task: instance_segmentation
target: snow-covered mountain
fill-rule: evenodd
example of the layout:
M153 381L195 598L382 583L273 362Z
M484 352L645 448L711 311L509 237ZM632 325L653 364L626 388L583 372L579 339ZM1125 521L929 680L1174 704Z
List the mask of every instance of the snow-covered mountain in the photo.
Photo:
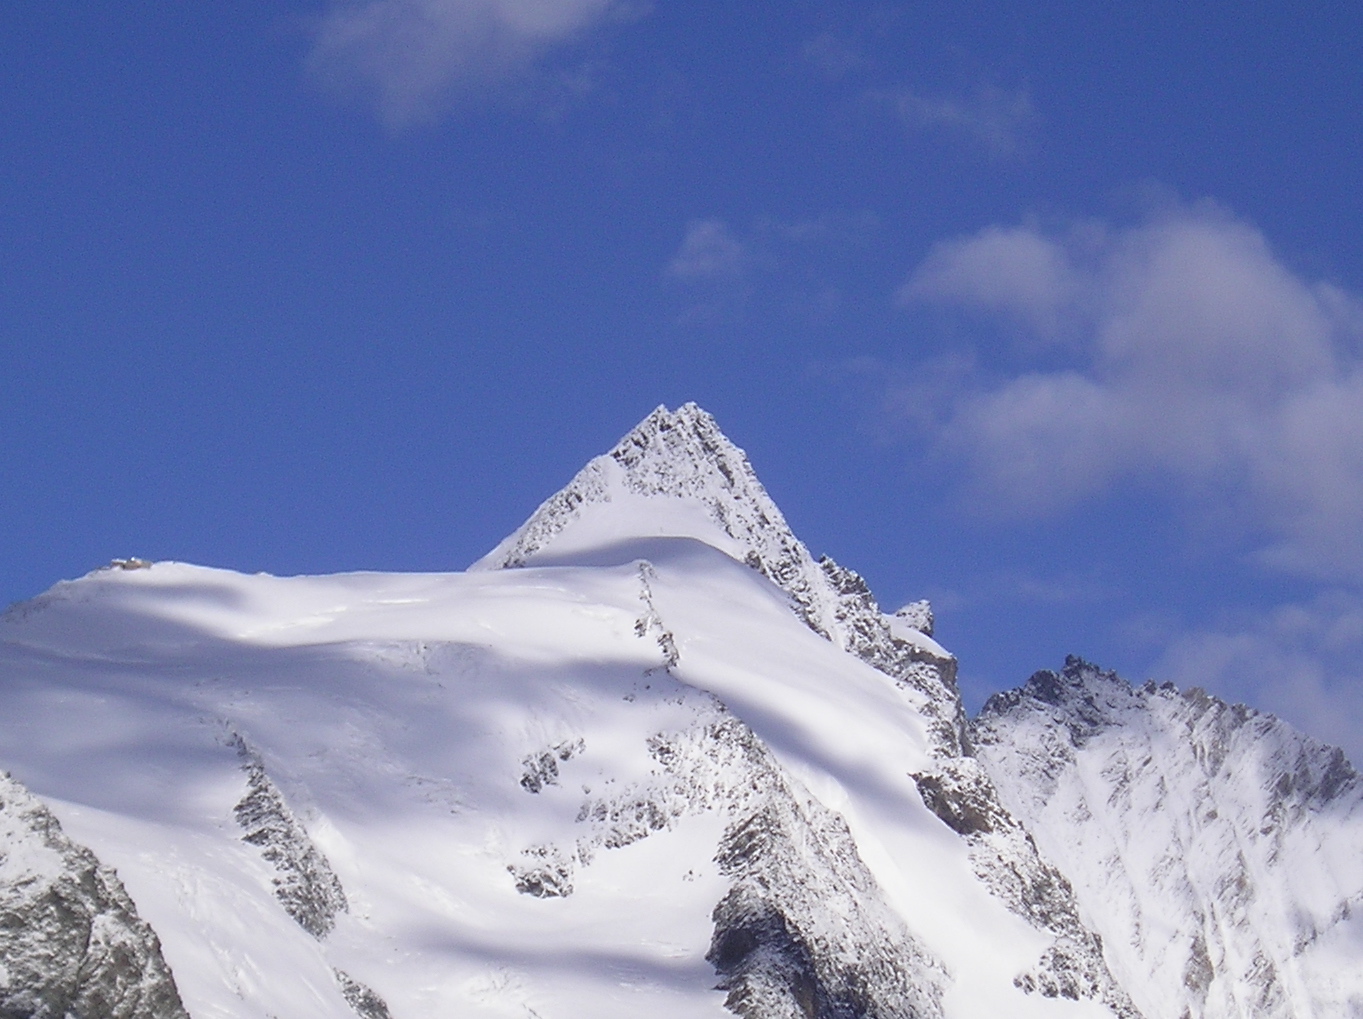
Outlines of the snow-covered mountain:
M858 574L811 553L792 533L742 454L697 406L657 410L465 574L275 578L171 563L120 562L11 608L0 628L0 884L0 1016L393 1019L452 1016L965 1019L995 1017L1363 1016L1363 930L1351 916L1363 888L1361 784L1344 759L1263 716L1164 688L1137 689L1077 663L993 700L979 719L967 720L955 683L956 660L934 640L926 602L884 614Z
M1038 672L1020 689L993 696L970 728L977 754L1008 807L1073 884L1084 920L1103 937L1107 962L1143 1013L1152 1019L1363 1015L1363 782L1339 750L1316 743L1274 717L1191 690L1180 693L1169 684L1132 687L1115 675L1072 657L1061 672Z

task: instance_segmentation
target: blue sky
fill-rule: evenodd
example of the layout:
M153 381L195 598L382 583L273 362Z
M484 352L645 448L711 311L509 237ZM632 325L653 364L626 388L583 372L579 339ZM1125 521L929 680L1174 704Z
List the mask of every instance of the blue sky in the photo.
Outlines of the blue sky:
M653 407L694 399L718 416L808 544L863 572L887 606L930 595L972 704L1074 651L1136 679L1168 678L1268 708L1363 758L1363 221L1356 176L1363 159L1363 16L1345 5L849 4L726 5L612 0L365 0L188 5L154 1L139 5L13 4L0 17L0 331L5 399L0 405L1 599L18 600L120 555L140 555L277 573L462 569Z

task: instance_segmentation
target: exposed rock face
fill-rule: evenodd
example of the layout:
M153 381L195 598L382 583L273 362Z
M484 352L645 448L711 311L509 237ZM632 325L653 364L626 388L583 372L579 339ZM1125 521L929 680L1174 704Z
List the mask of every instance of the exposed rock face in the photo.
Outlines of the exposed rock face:
M957 660L920 628L925 616L930 621L931 609L925 606L912 622L882 613L862 576L824 556L818 563L826 582L834 625L835 642L916 695L919 709L929 721L929 735L933 739L935 752L944 757L957 757L969 752L965 713L956 680Z
M0 1015L7 1019L188 1019L155 933L140 917L115 873L102 865L90 851L70 841L51 812L8 774L0 774Z
M267 774L260 756L251 750L239 735L233 739L248 778L248 792L236 806L234 812L238 823L244 831L243 840L260 848L263 857L273 865L278 875L273 880L276 896L290 916L307 932L320 939L326 937L334 927L337 915L349 909L344 890L325 857L312 841L306 829L288 807L279 791Z
M352 1009L360 1019L393 1019L385 1001L370 988L355 980L342 970L334 970L335 975L343 996Z
M1034 969L1018 975L1014 983L1027 992L1050 997L1099 1000L1122 1019L1135 1019L1141 1014L1110 972L1102 954L1102 940L1081 919L1077 900L1068 879L1041 856L1032 837L1000 801L992 781L973 757L943 761L938 771L914 776L925 804L968 843L977 877L1013 911L1055 938Z
M248 780L248 792L234 808L235 819L244 831L243 840L260 848L263 857L274 866L277 875L273 880L276 898L297 924L318 940L325 939L335 927L336 917L349 909L342 883L265 771L264 761L239 734L233 734L229 741L237 751ZM383 997L339 969L333 971L343 998L360 1019L392 1019Z
M656 733L646 743L656 767L649 781L631 783L608 797L586 797L576 818L584 830L573 846L534 845L511 870L519 891L544 898L571 894L574 869L591 866L598 852L625 847L676 825L687 817L715 811L727 822L714 858L732 886L713 912L714 930L708 958L715 967L731 1010L748 1019L870 1019L937 1019L946 973L884 902L879 888L862 861L844 822L793 782L749 728L709 698L703 698L694 724L682 730Z
M1339 750L1316 743L1273 717L1194 691L1150 684L1134 689L1114 674L1071 657L1061 672L1038 672L1022 688L993 696L973 725L974 742L1003 799L1073 882L1083 917L1101 935L1109 963L1149 1019L1363 1015L1363 980L1316 979L1316 962L1340 951L1356 951L1362 931L1355 917L1363 897L1363 783Z
M924 1019L941 1016L941 984L946 975L885 904L842 819L810 798L799 796L785 783L775 779L765 801L736 819L726 830L716 858L723 872L734 880L731 889L714 910L715 930L708 958L715 966L730 1009L745 1019Z
M524 769L520 782L521 787L531 794L538 794L546 786L559 784L559 762L566 762L584 749L584 742L580 739L572 741L562 741L537 753L525 757L522 762Z
M556 898L570 896L573 892L572 878L574 866L571 858L553 845L542 844L529 847L522 854L523 861L506 866L512 876L518 892L541 898Z
M908 604L895 611L894 616L909 627L931 637L934 631L934 616L930 603L926 600L919 600Z
M722 871L734 883L714 911L715 929L708 957L719 973L729 1009L748 1019L891 1017L940 1017L944 971L884 902L876 882L863 863L844 821L798 786L745 724L723 712L689 732L654 736L650 746L674 799L663 815L678 811L677 793L691 803L713 803L730 818L715 857Z

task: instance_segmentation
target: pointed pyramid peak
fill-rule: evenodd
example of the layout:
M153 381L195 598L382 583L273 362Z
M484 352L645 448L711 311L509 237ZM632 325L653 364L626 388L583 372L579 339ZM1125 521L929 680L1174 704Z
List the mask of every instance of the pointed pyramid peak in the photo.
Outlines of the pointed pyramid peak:
M694 403L686 403L673 412L660 405L603 456L596 457L562 490L543 503L526 523L475 565L477 569L513 567L631 538L686 537L702 540L743 561L773 545L791 553L797 547L805 560L809 558L756 476L744 452L726 437L712 416Z
M788 596L794 614L813 630L905 686L920 691L934 707L933 739L948 755L961 753L965 715L955 683L955 659L926 633L932 628L931 611L926 603L915 603L893 618L882 614L863 578L826 557L816 562L792 531L755 474L744 452L725 436L713 417L693 402L672 411L660 405L605 454L592 459L567 486L544 502L521 527L470 568L476 570L562 565L611 566L654 555L656 538L700 541L761 573Z
M672 412L661 405L618 442L607 456L623 469L622 483L626 489L642 496L705 497L723 492L752 504L784 525L784 521L754 473L744 451L730 441L710 414L691 401Z
M659 538L686 538L700 541L761 572L790 595L798 613L814 630L828 637L838 631L835 605L839 597L823 568L796 537L752 469L745 453L725 436L713 417L693 402L672 411L660 405L605 454L590 461L566 487L544 502L519 529L471 567L478 570L557 564L605 564L601 557L638 556L639 542Z

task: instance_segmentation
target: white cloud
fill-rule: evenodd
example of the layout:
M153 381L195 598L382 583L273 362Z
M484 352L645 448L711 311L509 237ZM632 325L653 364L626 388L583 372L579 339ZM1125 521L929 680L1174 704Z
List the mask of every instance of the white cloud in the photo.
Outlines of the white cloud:
M1011 91L988 84L981 84L968 94L929 97L906 91L895 93L887 97L905 123L913 128L938 128L958 132L974 140L996 158L1018 154L1038 117L1027 89Z
M393 127L437 116L466 89L484 86L526 67L554 47L576 39L620 5L615 0L364 0L338 3L321 22L310 61L311 71L335 87L360 91L374 101L382 117Z
M699 219L689 222L680 248L667 267L668 274L682 279L693 280L734 278L741 274L747 257L747 247L734 235L725 222L719 219Z
M974 236L944 242L936 246L898 293L903 303L925 300L948 301L969 305L982 310L1016 316L1044 337L1058 332L1060 315L1073 303L1076 279L1065 249L1031 229L991 227Z
M1067 368L1021 373L997 385L961 389L939 421L942 442L967 456L992 504L1032 511L1063 507L1129 477L1172 479L1211 513L1231 514L1265 541L1264 554L1273 564L1301 572L1363 580L1363 370L1359 302L1336 288L1303 279L1275 257L1259 231L1210 207L1180 210L1135 228L1111 231L1089 225L1061 236L1030 227L992 228L938 246L911 275L899 294L907 302L942 302L1018 321L1042 339L1065 336L1072 362Z

